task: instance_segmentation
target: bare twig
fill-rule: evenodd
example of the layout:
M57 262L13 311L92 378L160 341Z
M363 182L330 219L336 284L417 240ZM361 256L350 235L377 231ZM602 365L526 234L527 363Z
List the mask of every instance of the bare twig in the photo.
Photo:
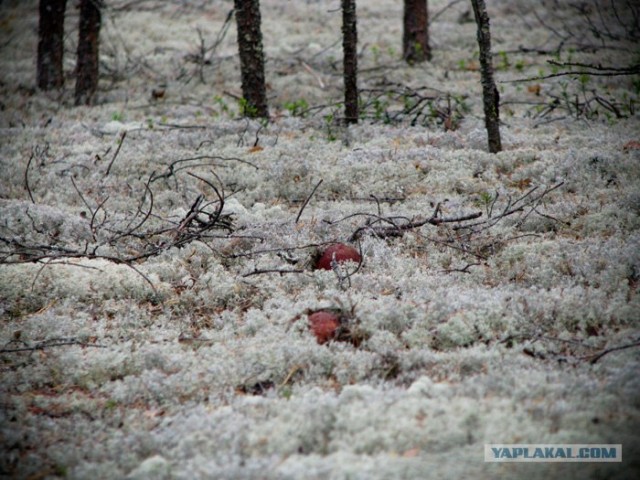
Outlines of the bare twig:
M186 172L191 176L200 180L206 183L210 187L211 187L214 192L218 198L219 206L216 212L215 212L213 220L210 220L208 223L209 226L213 226L217 221L220 217L220 215L224 207L224 197L213 183L202 177L197 175L190 172ZM219 182L220 180L214 172L210 172L217 178Z
M528 207L532 207L525 217L535 210L545 196L564 185L564 180L552 186L547 188L539 194L526 201L540 187L534 186L513 202L510 197L501 214L483 221L472 224L454 226L453 230L468 229L472 229L475 227L482 227L471 232L478 233L483 230L490 228L504 218L511 215L524 211Z
M323 90L327 87L326 86L322 79L317 72L315 72L311 66L310 66L305 62L301 60L299 60L304 69L318 82L319 87Z
M235 157L225 157L213 155L201 155L199 156L191 157L177 160L168 165L163 173L155 174L151 180L151 182L164 178L168 178L180 171L189 168L208 166L214 166L217 164L208 162L208 163L203 162L199 163L189 163L192 162L198 162L202 160L211 160L234 161L248 165L258 170L260 170L258 166L246 160ZM179 168L175 166L182 164Z
M204 199L204 195L199 194L196 199L190 208L189 212L185 216L176 229L177 232L181 232L185 230L190 223L195 219L200 211L200 207Z
M280 275L287 274L298 274L305 273L305 270L301 269L279 269L275 268L273 269L254 269L253 271L246 273L241 276L245 278L256 275L265 274L271 274L276 273Z
M29 183L28 174L31 163L35 155L34 156L33 150L26 165L24 176L24 180L25 188L26 188L30 199L32 203L36 203L33 197Z
M156 125L165 129L175 129L198 130L204 130L208 128L210 128L204 125L186 125L171 123L164 122L160 122Z
M634 65L621 69L608 71L588 70L571 70L539 76L500 81L500 83L518 83L544 80L554 78L566 76L579 76L583 75L608 77L617 76L636 75L640 73L640 65ZM596 68L595 66L591 68Z
M89 204L82 193L79 189L75 181L73 176L69 177L74 188L77 193L84 204L92 215L92 218L94 215L94 211L92 207Z
M425 220L417 221L409 221L403 224L397 224L389 219L383 219L393 225L386 227L375 227L368 225L358 228L351 236L349 241L354 241L360 238L364 232L369 232L381 238L402 236L407 231L419 228L425 225L430 224L436 226L446 223L454 223L463 222L481 217L483 212L476 212L469 214L455 217L443 218L438 218L433 216Z
M0 353L11 353L24 352L28 351L32 352L48 348L73 345L77 345L83 347L103 348L107 348L106 346L92 343L83 342L73 337L69 338L58 338L42 341L32 346L17 348L6 348L0 349Z
M223 258L231 259L247 257L252 257L255 255L260 255L273 253L286 252L290 252L298 250L307 250L315 248L322 247L335 244L337 242L334 240L320 243L314 243L298 246L289 247L271 248L262 249L258 250L254 250L250 252L240 253L236 253L229 255L223 256Z
M452 0L452 1L442 8L437 12L432 15L429 16L429 25L430 25L436 21L438 17L439 17L443 14L449 9L464 0Z
M115 161L121 149L127 134L127 130L124 130L120 135L120 136L116 150L105 172L104 176L108 176L110 172L111 168Z
M631 75L640 73L640 63L630 65L626 67L609 67L600 65L575 62L558 62L554 60L548 60L547 63L560 67L576 67L583 68L594 71L608 73L612 75ZM587 74L594 74L591 72Z
M320 179L320 180L313 189L309 196L306 199L301 207L297 216L294 223L296 223L297 224L305 208L316 191L322 183L324 179Z
M469 268L476 266L483 265L480 263L469 263L462 268L448 269L443 270L444 273L451 273L455 272L464 273L470 273Z
M154 204L154 200L153 193L150 188L149 185L154 174L153 172L145 184L145 193L142 197L140 204L137 211L135 215L129 224L141 213L145 198L147 193L149 194L150 202L148 211L144 213L142 220L139 221L138 224L132 227L127 230L120 233L109 239L111 243L112 243L121 238L132 235L146 223L150 216L152 212Z
M640 341L635 341L635 342L619 346L606 349L594 356L584 357L584 359L589 359L589 363L594 364L607 354L617 351L640 346Z

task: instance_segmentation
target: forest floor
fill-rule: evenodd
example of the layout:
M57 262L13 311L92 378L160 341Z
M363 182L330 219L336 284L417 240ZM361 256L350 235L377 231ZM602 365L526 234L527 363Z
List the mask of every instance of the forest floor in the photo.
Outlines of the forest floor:
M36 90L37 1L2 1L0 7L0 476L13 478L180 479L407 479L428 478L629 479L640 473L640 81L638 75L599 75L637 62L637 17L600 0L582 6L544 0L533 9L529 0L489 2L497 81L501 96L503 152L488 154L483 120L475 25L469 2L430 0L433 61L410 67L400 60L402 1L358 1L362 120L349 128L341 124L340 2L267 0L261 2L271 119L268 123L239 117L240 83L234 20L227 22L231 1L107 1L101 38L101 82L95 107L72 106L78 10L67 1L64 91L52 93ZM623 444L622 463L484 463L485 444ZM348 242L362 253L362 262L340 264L333 270L314 270L316 255L333 242ZM308 327L308 313L329 308L341 316L341 337L320 345Z

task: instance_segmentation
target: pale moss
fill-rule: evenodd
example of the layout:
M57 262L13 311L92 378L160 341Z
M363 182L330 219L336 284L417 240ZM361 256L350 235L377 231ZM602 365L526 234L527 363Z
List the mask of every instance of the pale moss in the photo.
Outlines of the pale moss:
M504 83L503 153L487 153L477 72L458 68L462 59L469 66L476 47L474 22L459 23L468 7L460 3L445 9L431 27L440 47L429 65L409 67L400 62L397 45L401 3L378 0L358 4L362 44L378 45L386 82L433 87L465 98L470 110L457 129L364 122L345 128L324 118L328 110L299 119L281 115L284 102L302 98L312 106L340 99L342 83L334 71L342 51L335 42L341 19L322 2L262 1L272 122L231 118L220 109L239 86L234 23L204 69L204 84L186 58L197 50L197 23L208 46L223 26L227 12L198 2L165 3L146 10L109 11L115 21L104 23L105 45L114 45L101 60L115 79L95 107L68 108L68 90L60 98L16 86L33 84L34 12L24 1L6 6L17 13L5 23L16 34L1 52L9 66L0 73L5 109L0 120L0 232L3 238L84 249L86 242L102 242L97 254L127 256L143 251L137 236L109 241L145 216L151 200L145 187L152 174L154 209L138 234L164 230L150 242L157 247L169 240L199 194L214 211L219 199L211 187L186 172L209 179L222 193L235 230L209 229L210 238L196 240L132 264L139 272L108 260L64 258L67 263L0 265L0 336L3 366L0 446L10 459L0 469L24 477L48 474L78 478L265 478L269 479L328 478L624 478L638 457L638 435L632 421L639 412L638 348L615 349L590 365L589 356L633 342L638 332L640 256L638 152L622 147L637 136L638 116L609 125L596 121L563 120L537 125L516 102L533 95L515 84ZM313 271L314 245L349 239L355 230L383 215L418 220L430 218L438 203L445 218L481 211L484 221L495 197L494 218L533 188L533 195L564 181L531 210L512 213L484 231L470 236L455 223L426 226L382 239L371 228L360 241L365 262L347 281L332 271ZM625 465L570 465L491 465L480 461L485 442L624 443ZM497 48L545 43L547 30L523 27L537 24L528 2L499 0L494 3ZM307 312L323 308L340 309L358 338L319 345L307 326ZM362 88L377 88L379 67L366 52L362 59ZM572 9L564 5L536 11L554 26ZM538 57L523 54L524 74L537 75ZM149 102L156 81L166 86L166 100ZM104 175L124 128L128 134L108 175ZM144 75L128 68L131 59L145 58ZM323 179L296 223L302 204ZM542 100L554 82L541 82ZM265 272L285 268L294 273Z

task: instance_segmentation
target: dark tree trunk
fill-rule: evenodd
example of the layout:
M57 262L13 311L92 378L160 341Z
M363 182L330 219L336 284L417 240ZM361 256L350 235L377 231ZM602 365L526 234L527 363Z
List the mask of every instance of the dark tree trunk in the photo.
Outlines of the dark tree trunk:
M81 0L80 5L79 35L78 41L76 71L75 105L90 105L94 103L96 90L97 91L99 75L99 39L101 24L101 10L102 4L101 0Z
M431 52L429 44L428 25L428 13L427 0L404 0L403 39L403 58L410 64L423 62L431 59Z
M485 121L488 137L488 148L491 153L496 153L502 150L499 126L499 94L493 76L493 69L491 51L491 44L489 18L484 0L471 0L477 25L477 36L479 47L479 56L481 71L481 79L483 91L483 99L484 105Z
M39 34L37 58L37 84L40 89L47 90L61 88L64 82L63 69L63 48L64 26L64 18L66 6L66 0L40 0L39 7Z
M259 0L234 0L241 71L242 91L244 103L242 107L244 116L268 118L269 114L266 93L263 46L261 28L261 20Z
M343 41L343 69L345 96L345 119L346 123L358 123L358 98L357 75L357 27L356 4L355 0L341 0L342 5L343 23L342 27Z

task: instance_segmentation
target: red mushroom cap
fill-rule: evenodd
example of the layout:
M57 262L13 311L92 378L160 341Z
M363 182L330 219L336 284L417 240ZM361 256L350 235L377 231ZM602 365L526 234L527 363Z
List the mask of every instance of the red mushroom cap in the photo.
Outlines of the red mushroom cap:
M355 248L345 244L338 243L330 246L324 251L318 260L316 266L317 269L331 270L332 268L331 264L334 258L337 263L341 263L350 260L359 263L361 260L361 255Z
M309 321L309 327L316 338L319 344L323 344L334 338L340 326L340 321L338 316L334 313L327 311L318 311L309 315L308 319Z

